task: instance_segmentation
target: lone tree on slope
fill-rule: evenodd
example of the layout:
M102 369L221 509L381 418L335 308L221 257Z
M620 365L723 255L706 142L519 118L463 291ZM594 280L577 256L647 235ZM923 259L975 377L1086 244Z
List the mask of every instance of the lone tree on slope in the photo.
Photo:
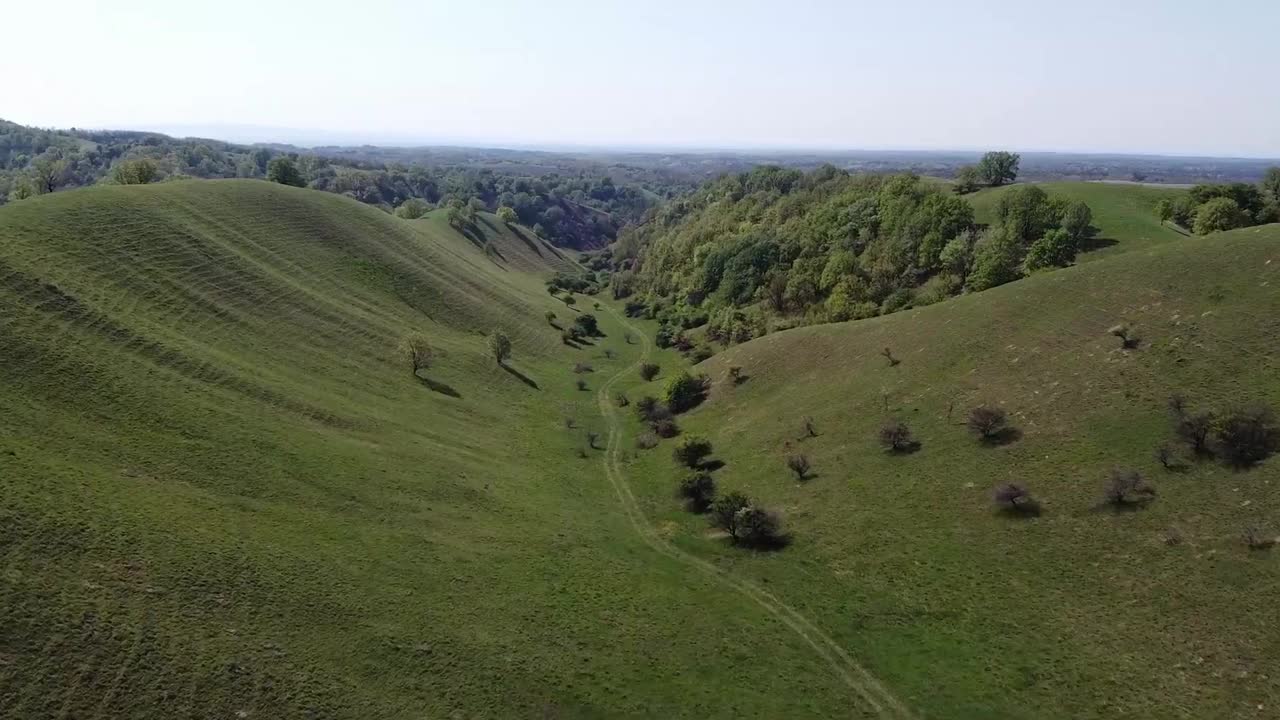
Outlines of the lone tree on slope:
M488 338L488 347L489 351L499 365L505 364L505 361L510 358L512 350L512 345L510 340L502 331L496 331Z

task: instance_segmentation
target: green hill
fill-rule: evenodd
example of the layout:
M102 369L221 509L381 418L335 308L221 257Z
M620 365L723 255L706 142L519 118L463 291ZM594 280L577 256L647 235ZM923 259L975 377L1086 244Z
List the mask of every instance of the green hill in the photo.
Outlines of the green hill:
M647 546L620 509L586 432L604 432L594 391L639 356L610 314L599 315L604 337L574 349L543 316L550 309L567 325L576 313L548 295L542 281L566 262L527 231L510 231L486 214L466 238L437 216L410 223L337 195L230 179L74 190L0 207L0 707L11 717L365 717L838 716L856 705L846 684L806 641L761 605ZM418 381L395 348L409 332L426 333L437 359ZM506 372L488 356L485 333L508 333L515 349ZM591 363L595 372L574 375L573 363Z
M1172 437L1167 397L1180 391L1197 410L1259 400L1280 407L1280 225L1156 244L942 303L874 319L793 329L734 346L697 367L714 382L709 401L679 420L684 433L708 436L723 467L715 473L720 491L741 490L782 512L795 541L781 553L747 553L708 533L706 519L682 511L670 495L679 475L665 451L641 456L628 465L640 506L676 546L774 591L824 628L922 717L971 718L1197 717L1250 718L1271 714L1280 703L1274 668L1280 657L1274 598L1280 584L1276 553L1248 549L1241 536L1252 526L1264 537L1280 534L1280 458L1240 471L1213 460L1194 461L1182 472L1165 471L1152 456L1157 444ZM1104 482L1115 467L1137 469L1157 487L1158 499L1138 511L1119 513L1099 507ZM1006 408L1021 437L1000 447L981 444L964 427L967 410L985 402ZM991 489L1006 482L1025 483L1044 506L1039 518L1011 518L995 512ZM888 418L903 419L922 444L918 452L896 456L881 450L876 433ZM1123 320L1143 336L1138 348L1125 351L1107 329ZM812 460L813 478L797 483L783 462L797 452ZM1117 226L1107 210L1098 212L1104 231ZM818 436L805 438L804 417L812 417ZM737 365L746 381L736 386L727 375ZM881 353L886 347L899 362L892 366Z
M1078 263L1092 261L1120 252L1142 249L1185 236L1158 219L1155 212L1157 201L1186 192L1182 189L1133 184L1088 182L1047 182L1038 184L1052 196L1087 203L1093 212L1093 223L1100 231L1077 258ZM994 210L997 200L1015 186L1007 185L999 188L988 188L967 196L974 207L976 221L984 223L994 221Z

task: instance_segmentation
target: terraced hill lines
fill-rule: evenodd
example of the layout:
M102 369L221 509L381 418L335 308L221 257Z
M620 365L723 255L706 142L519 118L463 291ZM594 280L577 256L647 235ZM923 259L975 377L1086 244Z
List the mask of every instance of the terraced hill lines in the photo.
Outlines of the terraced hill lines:
M484 216L467 238L438 216L406 222L341 197L253 181L203 181L69 191L0 208L0 705L4 714L32 718L377 717L847 716L859 706L849 687L803 640L757 604L649 548L634 534L584 434L605 429L591 393L574 386L583 377L592 391L638 356L611 315L599 315L604 336L575 350L543 316L550 309L568 324L576 312L546 294L545 277L572 262L523 231ZM416 380L396 346L411 331L427 335L436 359ZM512 337L514 353L505 370L488 355L485 335L496 329ZM579 361L596 372L575 375Z

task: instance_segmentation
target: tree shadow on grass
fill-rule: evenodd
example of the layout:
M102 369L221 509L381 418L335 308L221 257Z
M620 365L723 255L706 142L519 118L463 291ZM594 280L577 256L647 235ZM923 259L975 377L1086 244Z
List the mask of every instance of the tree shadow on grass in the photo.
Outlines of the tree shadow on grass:
M1095 251L1111 247L1117 245L1118 241L1112 238L1094 237L1081 240L1078 251L1082 253Z
M515 377L525 384L535 389L540 389L538 385L535 381L509 365L501 364L498 366Z
M888 453L892 455L910 455L922 450L922 443L919 441L913 440L908 443L888 449Z
M1156 495L1149 495L1119 503L1104 500L1095 505L1092 509L1096 512L1108 512L1118 515L1134 513L1145 509L1155 501Z
M980 441L983 446L990 447L998 447L1008 445L1021 439L1024 435L1019 429L1011 427L1006 427L990 435L983 436Z
M697 469L707 472L713 472L720 469L725 466L725 462L718 459L709 459L703 461L699 464Z
M731 541L731 543L734 547L761 552L775 552L783 550L791 544L793 540L792 534L788 532L779 534L771 537L752 541L745 540Z
M445 383L433 380L419 375L415 375L417 380L432 391L454 398L462 398L461 394L451 386Z

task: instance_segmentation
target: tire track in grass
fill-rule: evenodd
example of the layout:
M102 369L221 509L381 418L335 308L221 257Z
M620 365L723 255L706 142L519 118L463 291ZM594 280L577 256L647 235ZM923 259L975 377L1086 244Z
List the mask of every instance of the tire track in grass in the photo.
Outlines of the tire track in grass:
M600 413L608 425L608 438L604 460L606 474L634 530L651 549L717 580L752 600L794 632L820 656L854 692L872 715L883 718L915 718L914 714L868 671L855 660L836 642L799 612L756 584L737 577L708 561L679 549L662 538L646 518L627 480L620 463L622 431L616 410L609 399L611 388L628 373L636 371L649 357L651 346L647 336L632 326L611 307L603 306L626 330L641 338L642 352L637 360L614 375L598 390L597 396Z

